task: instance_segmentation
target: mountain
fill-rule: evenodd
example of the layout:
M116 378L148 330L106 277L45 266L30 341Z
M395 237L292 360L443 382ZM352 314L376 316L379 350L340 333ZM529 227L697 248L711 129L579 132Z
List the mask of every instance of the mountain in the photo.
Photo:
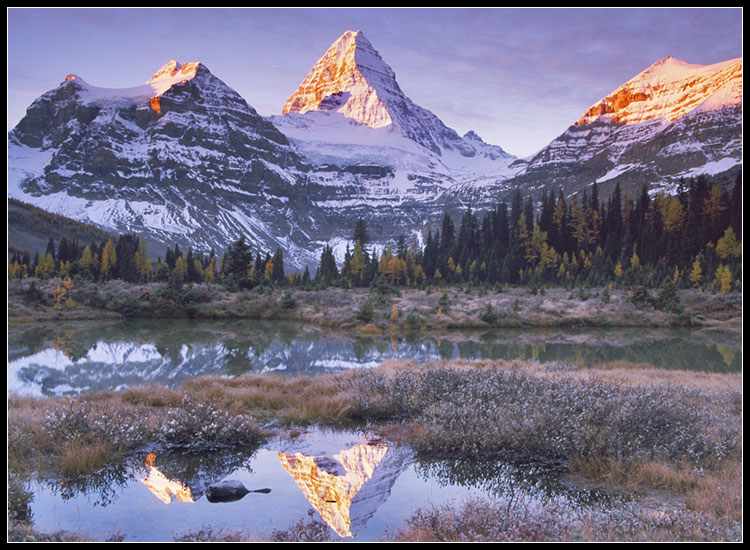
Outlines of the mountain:
M7 206L8 226L7 238L9 251L20 253L27 252L32 253L45 253L50 237L58 245L63 238L83 245L89 244L93 241L102 242L116 237L94 226L51 213L34 206L9 198Z
M447 126L432 112L417 105L405 95L398 83L395 74L361 31L347 31L332 44L284 104L281 115L271 117L271 121L287 136L311 167L310 180L310 199L323 211L332 231L345 229L345 233L338 238L340 254L358 218L363 217L374 234L385 240L395 239L401 234L421 239L427 228L438 224L445 210L458 214L473 198L473 193L462 193L461 188L471 182L504 180L518 172L511 166L517 159L498 146L487 144L474 131L462 136Z
M671 191L681 178L689 179L699 174L711 175L739 167L742 161L742 59L738 58L711 65L690 64L672 57L667 57L648 68L594 104L562 134L530 159L522 173L512 180L512 185L531 190L546 186L564 189L567 195L581 191L596 181L602 189L612 189L617 181L626 189L639 190L643 184Z
M262 117L240 95L200 63L168 62L142 85L127 89L99 89L74 74L35 101L8 137L8 196L116 233L136 233L154 242L154 255L175 244L220 254L242 235L265 253L283 249L286 268L315 267L324 244L331 245L341 259L359 217L365 220L370 233L380 246L402 236L420 241L429 229L438 227L445 212L459 217L469 203L478 211L508 199L517 187L527 196L538 197L544 187L576 194L596 181L602 197L618 183L639 190L643 183L668 189L681 177L732 169L742 163L742 59L706 66L693 65L667 57L597 102L555 140L531 158L518 159L471 132L461 136L404 94L393 71L360 31L347 31L330 46L287 100L280 116Z
M478 157L497 163L495 169L501 169L516 158L496 147L490 152L474 133L462 138L453 130L447 127L436 115L417 105L404 94L397 82L395 73L384 61L361 31L348 31L335 41L313 67L299 87L287 100L282 110L283 114L295 113L304 114L313 111L336 112L348 120L374 129L385 128L389 136L396 136L408 139L440 158L450 168L470 167L470 163L457 164L451 155L474 160ZM395 145L404 146L396 140Z
M113 232L142 234L163 245L191 246L202 251L220 250L243 234L271 251L280 246L293 255L306 256L308 243L289 219L302 223L312 213L302 189L306 166L284 135L202 64L170 62L157 71L144 85L126 89L106 89L93 86L78 76L69 74L61 84L32 103L25 116L9 134L9 195L53 212L93 224Z

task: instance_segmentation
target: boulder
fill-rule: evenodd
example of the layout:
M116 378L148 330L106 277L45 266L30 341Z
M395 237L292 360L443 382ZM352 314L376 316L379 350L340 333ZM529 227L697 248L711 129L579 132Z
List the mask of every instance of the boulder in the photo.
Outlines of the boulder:
M230 480L224 480L210 484L206 489L206 497L209 502L233 502L241 499L250 492L240 481Z

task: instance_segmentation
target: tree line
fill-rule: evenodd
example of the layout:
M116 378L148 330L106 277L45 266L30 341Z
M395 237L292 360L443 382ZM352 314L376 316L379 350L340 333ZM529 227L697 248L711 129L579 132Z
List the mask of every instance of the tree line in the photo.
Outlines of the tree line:
M286 272L282 250L263 252L243 237L231 244L220 261L214 253L182 252L176 244L155 261L148 258L143 240L131 234L85 245L63 238L56 247L51 238L45 254L13 253L9 260L9 278L70 276L96 281L119 279L131 282L220 283L239 289L268 284L319 288L327 286L360 287L372 285L378 278L396 286L420 287L443 284L553 286L657 287L667 278L679 287L716 288L723 292L741 289L742 182L740 173L731 187L723 187L703 176L679 183L675 193L651 192L645 185L637 196L629 197L617 184L609 199L600 200L596 182L581 194L566 198L561 191L544 190L536 202L516 189L509 203L502 202L480 215L469 206L458 221L445 212L440 227L430 228L422 243L401 237L390 246L375 248L364 219L358 219L342 261L338 262L331 247L324 245L314 276L308 271Z
M630 197L617 185L608 200L600 200L596 183L581 194L568 199L561 192L543 191L536 206L530 196L524 200L517 188L509 203L503 202L481 216L468 207L457 224L446 212L439 228L430 229L422 246L414 242L409 246L402 235L395 245L377 252L368 247L369 239L363 220L359 220L352 237L353 247L348 247L341 266L337 266L331 247L324 246L316 279L326 284L349 286L367 286L379 275L394 285L419 286L427 284L443 284L613 287L627 288L660 286L667 277L678 287L715 287L724 293L741 287L742 180L739 174L729 190L703 176L679 183L676 193L650 192L645 185L637 196Z

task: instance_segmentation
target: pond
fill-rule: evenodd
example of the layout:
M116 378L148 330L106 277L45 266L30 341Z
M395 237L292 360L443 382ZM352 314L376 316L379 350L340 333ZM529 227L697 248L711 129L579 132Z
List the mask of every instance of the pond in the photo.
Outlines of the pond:
M529 359L543 362L561 361L589 367L602 363L620 360L654 365L659 368L715 372L742 372L741 339L716 340L703 331L684 329L503 329L401 334L361 335L354 331L331 330L285 322L177 320L140 320L117 322L80 322L11 326L8 330L8 391L22 394L56 396L111 389L155 382L173 387L192 377L215 374L232 377L251 372L278 372L290 375L313 375L355 368L372 368L389 359L412 359L419 362L459 359Z
M314 520L325 523L332 541L377 541L404 526L405 520L419 508L455 504L476 496L506 502L523 498L541 505L553 499L579 509L607 506L614 501L591 490L577 489L565 482L563 473L546 467L514 466L503 462L421 461L409 450L363 432L315 429L293 439L276 438L255 449L224 453L193 455L141 452L126 462L87 478L69 482L33 481L30 488L34 495L31 507L35 527L44 533L63 529L104 540L116 533L126 541L166 542L207 527L219 531L240 531L267 537L275 530L284 531L297 522ZM206 488L219 480L238 482L251 491L238 499L220 502L210 499Z

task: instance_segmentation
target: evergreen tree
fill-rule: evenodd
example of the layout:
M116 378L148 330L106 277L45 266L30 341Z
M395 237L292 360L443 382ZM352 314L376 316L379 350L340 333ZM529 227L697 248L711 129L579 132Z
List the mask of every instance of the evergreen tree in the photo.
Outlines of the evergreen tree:
M321 254L317 277L317 279L326 284L332 284L339 278L339 274L332 248L326 244Z
M456 242L456 252L453 258L457 265L461 265L465 269L479 256L479 234L477 221L470 204L462 218Z
M353 238L353 242L359 242L363 248L370 242L369 235L365 220L363 218L359 218L356 223L354 230Z
M281 248L277 248L272 259L273 264L273 268L271 276L272 281L278 284L283 284L285 281L285 273L283 257L283 253Z
M432 230L429 229L423 253L423 262L422 262L424 274L429 280L433 280L438 264L439 249L438 246L438 240L433 237Z
M740 171L735 179L732 191L730 202L729 223L733 229L738 239L742 239L742 175Z
M440 238L438 262L437 268L445 275L449 269L447 267L449 258L453 257L455 253L455 227L451 216L446 212L443 217Z
M242 288L246 288L251 284L250 275L253 259L252 248L243 235L236 241L229 246L223 258L221 271L225 280L231 284L237 284ZM259 267L255 265L255 271ZM190 255L193 252L189 251Z

